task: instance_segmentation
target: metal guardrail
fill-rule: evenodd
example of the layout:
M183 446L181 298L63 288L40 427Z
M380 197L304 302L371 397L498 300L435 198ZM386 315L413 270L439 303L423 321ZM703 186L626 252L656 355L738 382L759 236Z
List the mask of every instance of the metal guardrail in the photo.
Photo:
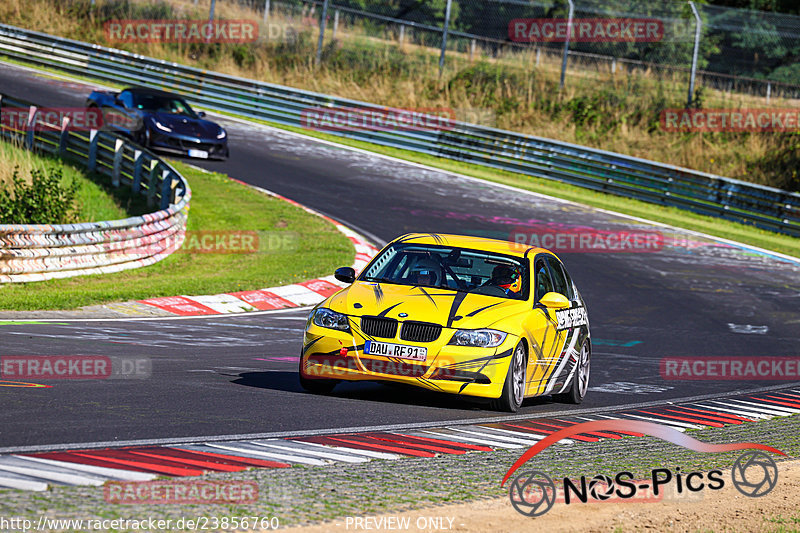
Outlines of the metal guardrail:
M21 129L8 126L4 120L0 131L0 139L13 142L28 149L51 154L80 163L90 171L110 177L112 186L128 186L135 193L144 195L151 206L161 206L156 212L120 220L73 224L43 225L0 225L0 283L36 281L82 275L108 273L146 266L161 260L179 248L183 243L191 193L187 181L169 165L155 155L112 133L97 130L74 131L67 120L59 124L48 123L41 118L48 110L30 103L0 94L0 117L4 110L28 109L26 125Z
M800 194L597 149L480 126L456 122L453 128L409 131L372 131L366 130L332 131L334 135L563 182L595 190L754 225L766 229L800 237ZM386 112L387 108L367 103L211 72L127 52L0 24L0 54L26 62L108 82L147 85L173 91L206 108L303 128L302 113L314 108L345 108L373 112Z

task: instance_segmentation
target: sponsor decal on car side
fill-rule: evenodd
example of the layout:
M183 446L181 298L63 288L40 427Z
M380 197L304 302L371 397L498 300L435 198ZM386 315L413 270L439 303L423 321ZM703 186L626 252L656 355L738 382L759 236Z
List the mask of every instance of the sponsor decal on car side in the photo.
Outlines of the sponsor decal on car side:
M569 329L581 326L587 325L588 323L585 307L581 306L567 309L563 309L555 311L556 317L558 324L557 329L560 330Z

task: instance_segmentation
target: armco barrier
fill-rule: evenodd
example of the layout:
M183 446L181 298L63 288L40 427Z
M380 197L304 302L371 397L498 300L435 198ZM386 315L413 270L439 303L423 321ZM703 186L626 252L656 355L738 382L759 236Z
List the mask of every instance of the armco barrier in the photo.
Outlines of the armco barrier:
M29 109L26 129L14 129L5 125L0 128L2 139L30 149L48 153L82 163L87 169L110 177L113 186L130 186L132 191L146 196L149 206L160 206L160 211L121 220L59 225L0 225L0 283L37 281L81 275L107 273L146 266L164 258L181 246L184 237L191 192L186 180L164 161L151 153L111 133L100 131L73 131L68 121L58 124L42 123L43 110L30 103L0 94L0 117L4 109Z
M331 132L335 135L564 182L587 188L745 223L800 237L800 194L610 152L491 128L457 122L447 130L381 131L358 130ZM365 103L206 71L105 47L57 37L0 24L0 54L26 62L113 83L142 84L177 92L203 107L302 128L302 112L311 108L346 108L385 113L387 108Z

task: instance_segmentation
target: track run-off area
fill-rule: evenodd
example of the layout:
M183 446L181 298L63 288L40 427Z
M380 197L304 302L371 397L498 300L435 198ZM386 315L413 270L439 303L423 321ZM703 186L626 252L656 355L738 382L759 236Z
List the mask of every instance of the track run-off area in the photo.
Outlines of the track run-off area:
M548 397L526 401L518 415L550 417L587 412L617 411L627 406L721 396L767 387L798 387L789 380L685 380L664 378L661 371L663 358L740 357L797 357L800 334L800 261L793 259L579 205L348 148L264 126L214 116L228 130L231 156L227 162L192 162L282 195L342 222L381 245L399 235L411 232L455 233L509 239L531 227L568 232L577 227L603 232L639 231L660 232L662 244L653 250L559 253L586 301L593 339L592 372L589 393L580 407L552 403ZM8 321L0 323L0 355L93 355L147 359L150 373L143 379L73 380L48 381L48 387L1 386L0 451L62 449L72 444L146 442L157 444L200 437L231 438L317 435L364 428L464 424L506 419L481 404L420 390L369 383L340 384L331 396L315 396L301 390L296 369L307 309L226 316L102 320ZM93 86L40 75L15 66L0 64L1 91L48 106L82 106Z

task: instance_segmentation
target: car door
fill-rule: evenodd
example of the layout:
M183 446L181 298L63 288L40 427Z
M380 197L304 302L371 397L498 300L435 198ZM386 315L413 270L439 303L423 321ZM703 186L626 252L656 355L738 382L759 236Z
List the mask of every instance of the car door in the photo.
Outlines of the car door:
M104 116L104 123L111 129L127 133L131 133L139 129L140 123L139 116L134 107L133 95L129 90L124 90L116 96L113 105L103 108Z
M546 308L537 302L546 294L554 291L553 278L547 257L550 254L538 254L535 258L533 263L534 267L531 274L532 282L532 291L534 295L532 311L526 319L524 326L532 336L528 362L528 375L526 391L526 395L534 395L543 394L549 380L557 369L566 334L558 331L558 322L555 312Z

